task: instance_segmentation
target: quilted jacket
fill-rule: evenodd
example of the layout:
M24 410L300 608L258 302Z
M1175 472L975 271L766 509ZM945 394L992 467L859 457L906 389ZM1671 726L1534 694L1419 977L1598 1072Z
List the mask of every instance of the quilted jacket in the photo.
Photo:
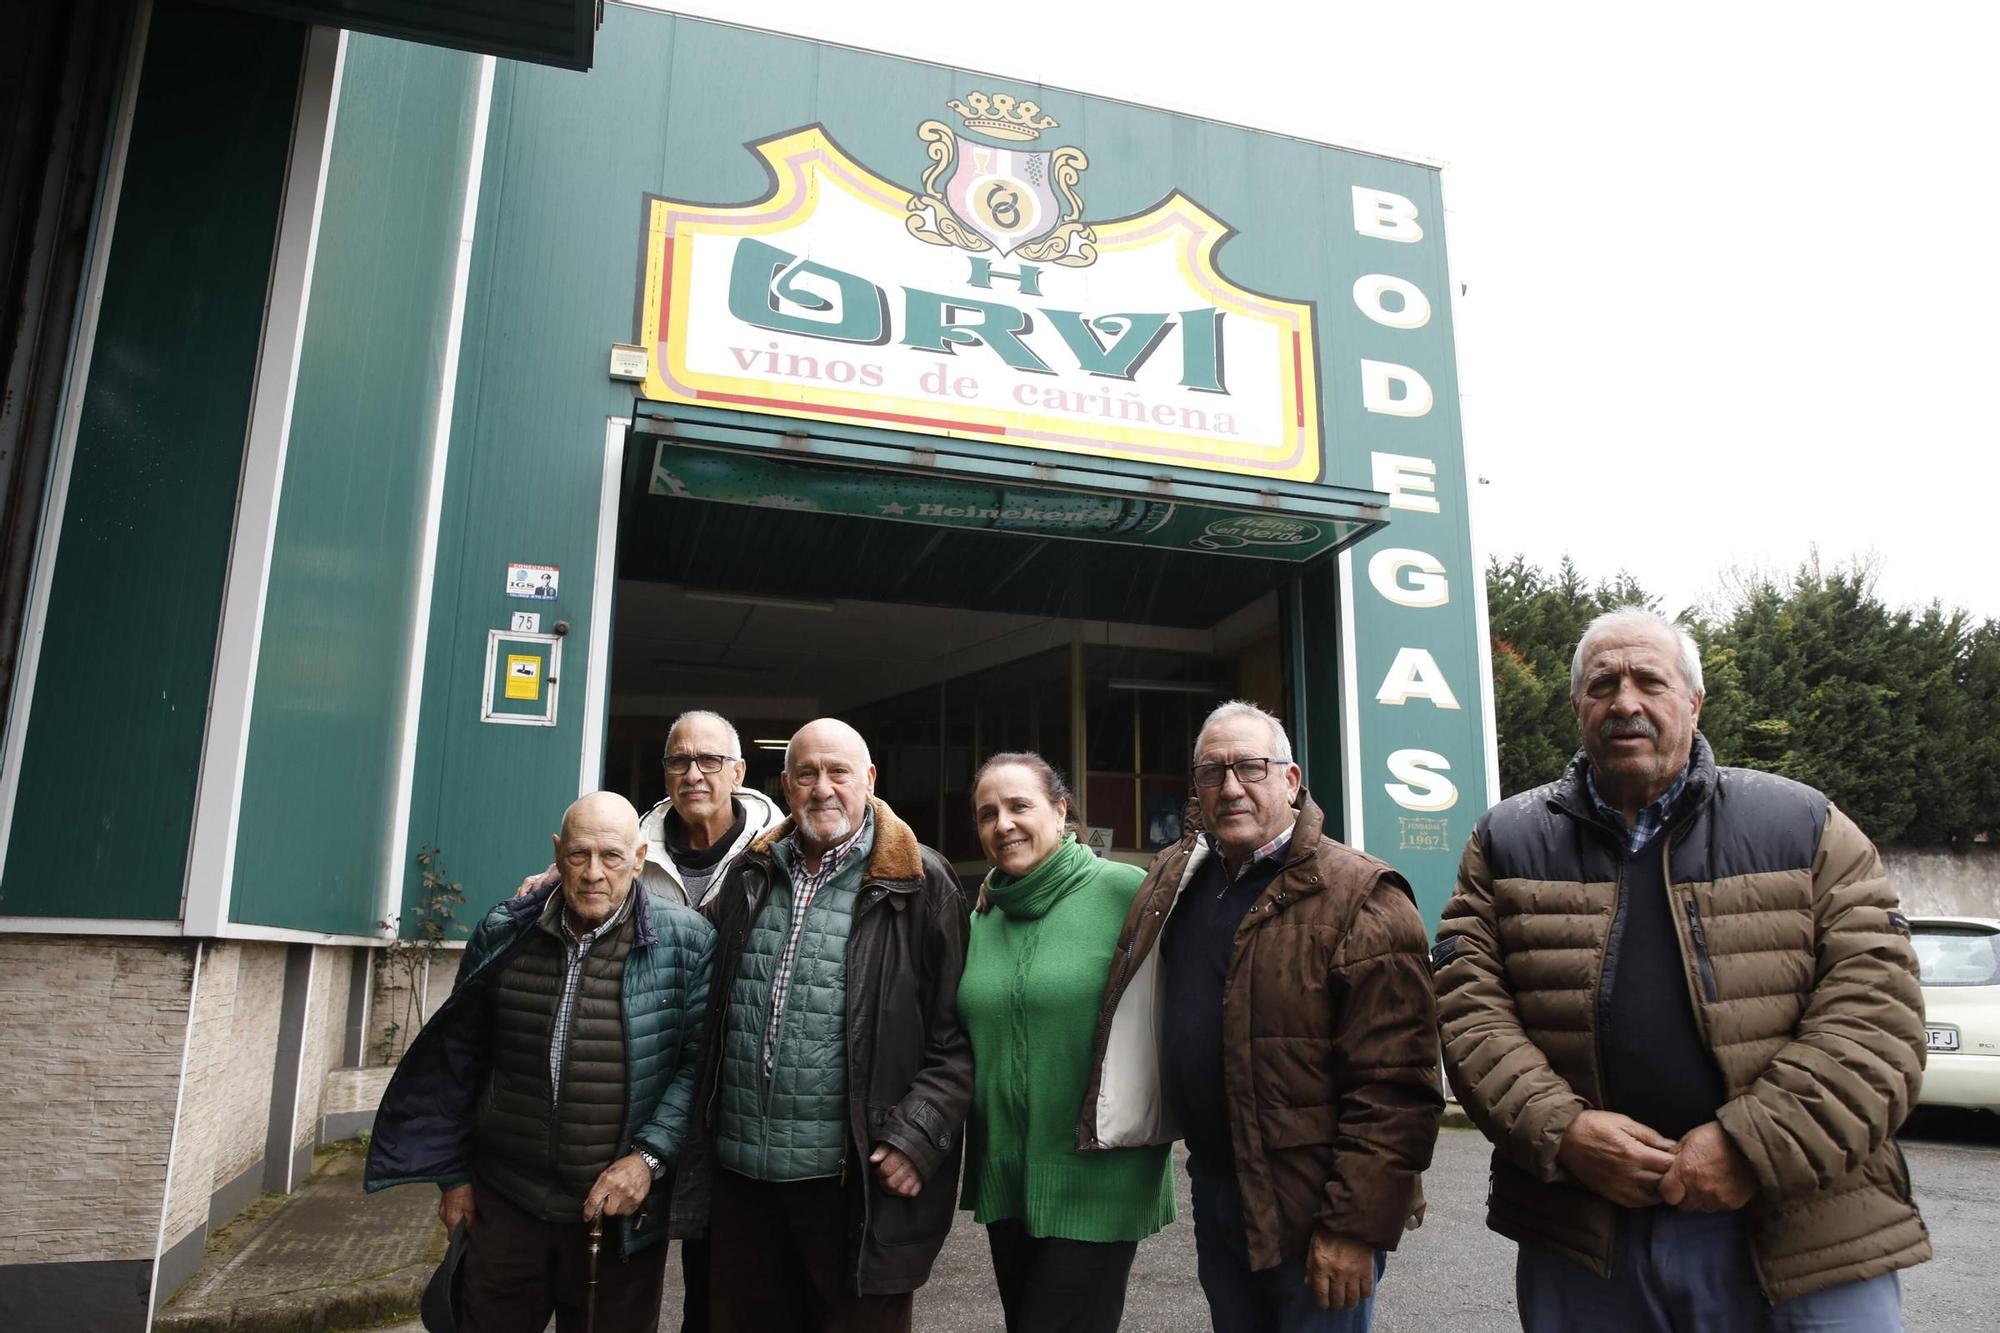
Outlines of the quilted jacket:
M1873 845L1818 791L1770 774L1716 766L1706 740L1697 734L1686 787L1668 828L1639 854L1662 857L1689 1001L1727 1089L1717 1120L1754 1169L1758 1191L1746 1211L1755 1259L1766 1296L1776 1302L1916 1264L1930 1257L1929 1236L1912 1202L1907 1169L1893 1136L1915 1097L1925 1055L1921 995L1909 933ZM1558 782L1509 798L1483 816L1467 846L1433 954L1446 1069L1465 1111L1495 1144L1488 1221L1497 1232L1547 1248L1609 1275L1620 1209L1572 1181L1555 1160L1564 1134L1580 1111L1602 1107L1599 993L1621 885L1624 843L1587 796L1581 751Z
M492 907L468 940L451 994L413 1040L385 1090L373 1127L364 1180L367 1191L422 1181L449 1187L467 1182L475 1169L472 1129L491 1063L484 1003L492 978L526 943L556 883ZM619 1138L671 1163L680 1156L686 1134L705 1018L715 938L713 928L692 909L640 891L633 904L633 941L622 976L627 1102ZM638 1213L617 1219L620 1247L628 1254L666 1236L670 1212L663 1188Z
M972 1051L955 1007L969 929L966 901L954 871L882 801L871 800L876 838L854 906L847 943L845 1048L850 1144L864 1159L847 1164L851 1218L843 1241L858 1295L913 1291L927 1279L953 1219L963 1130L971 1099ZM789 819L762 834L731 867L727 879L702 909L718 927L714 1006L710 1009L692 1136L676 1181L674 1234L698 1234L707 1224L721 1064L718 1034L723 1028L734 976L752 925L775 874L772 847L793 830ZM867 1149L884 1142L908 1156L925 1182L913 1199L890 1195L864 1160Z

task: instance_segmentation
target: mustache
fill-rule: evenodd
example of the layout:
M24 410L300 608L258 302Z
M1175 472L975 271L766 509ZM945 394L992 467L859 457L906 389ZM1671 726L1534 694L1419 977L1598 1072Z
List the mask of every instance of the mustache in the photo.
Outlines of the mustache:
M1599 728L1600 738L1640 737L1657 740L1658 728L1643 715L1634 715L1630 717L1607 719Z

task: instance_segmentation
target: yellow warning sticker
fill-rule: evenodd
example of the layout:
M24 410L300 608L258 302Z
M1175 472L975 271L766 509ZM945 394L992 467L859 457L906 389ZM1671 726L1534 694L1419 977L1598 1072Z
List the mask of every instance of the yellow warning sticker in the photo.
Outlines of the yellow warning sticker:
M533 701L539 699L541 679L541 660L539 656L509 654L506 659L506 675L504 693L505 699Z

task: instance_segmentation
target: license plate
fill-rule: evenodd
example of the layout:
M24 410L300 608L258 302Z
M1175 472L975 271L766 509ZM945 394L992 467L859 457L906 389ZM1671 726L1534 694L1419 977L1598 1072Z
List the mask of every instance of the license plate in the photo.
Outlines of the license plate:
M1956 1051L1959 1047L1959 1032L1954 1028L1926 1026L1926 1043L1928 1051Z

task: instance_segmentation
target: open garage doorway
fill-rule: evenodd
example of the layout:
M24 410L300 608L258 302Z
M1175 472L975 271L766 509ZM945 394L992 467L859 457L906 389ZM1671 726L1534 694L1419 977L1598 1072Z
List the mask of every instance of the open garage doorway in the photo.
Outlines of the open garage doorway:
M1065 772L1077 794L1080 820L1108 854L1141 862L1180 837L1194 732L1207 711L1227 698L1249 698L1283 717L1294 734L1312 695L1334 716L1332 666L1307 671L1309 630L1294 612L1300 578L1329 571L1338 540L1324 541L1312 562L1263 556L1233 534L1327 528L1298 518L1229 517L1179 501L977 483L990 500L896 470L747 454L635 432L628 447L616 553L603 781L645 808L665 795L660 758L672 719L690 708L714 709L737 725L748 763L747 781L779 801L783 743L805 721L827 714L852 722L868 740L878 769L877 794L965 873L983 870L971 812L971 777L987 754L1032 748ZM1184 550L1143 540L1187 522L1192 508L1212 546ZM1347 526L1346 539L1372 528L1364 515Z

